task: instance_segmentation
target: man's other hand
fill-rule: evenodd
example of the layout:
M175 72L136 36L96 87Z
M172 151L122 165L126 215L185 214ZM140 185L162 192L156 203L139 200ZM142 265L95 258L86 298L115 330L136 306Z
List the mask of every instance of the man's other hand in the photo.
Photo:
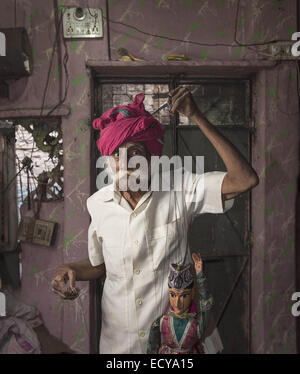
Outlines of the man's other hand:
M79 296L79 290L75 287L76 275L75 271L68 265L62 265L57 271L55 276L51 283L52 287L52 291L56 293L64 299L69 299L73 300Z

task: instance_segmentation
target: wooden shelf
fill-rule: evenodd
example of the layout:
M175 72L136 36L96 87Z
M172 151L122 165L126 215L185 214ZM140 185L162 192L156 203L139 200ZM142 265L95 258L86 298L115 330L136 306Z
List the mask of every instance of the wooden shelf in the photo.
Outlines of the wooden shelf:
M40 117L41 108L1 108L0 113L0 119L20 118L27 117ZM49 118L58 116L59 117L68 117L71 111L69 106L65 105L63 105L53 111L50 115ZM53 108L49 107L43 109L43 112L42 117L46 116L48 112Z
M223 77L246 77L261 70L271 68L276 65L276 61L264 60L232 61L210 60L198 61L145 61L141 62L135 61L107 61L88 59L86 62L86 66L91 69L94 75L98 77L124 77L165 77L182 74L183 77L191 78L198 77L210 77L214 76Z

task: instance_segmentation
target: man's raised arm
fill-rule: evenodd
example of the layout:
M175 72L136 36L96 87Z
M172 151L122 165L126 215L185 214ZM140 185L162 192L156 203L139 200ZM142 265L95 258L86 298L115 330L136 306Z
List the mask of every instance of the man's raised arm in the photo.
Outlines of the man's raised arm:
M259 183L259 179L255 171L244 157L231 142L226 139L205 117L201 112L196 104L190 91L186 88L179 87L169 93L169 97L168 102L170 106L170 110L173 114L177 110L178 112L187 116L194 122L196 123L203 133L215 148L222 159L227 169L227 173L224 178L222 185L222 196L223 200L228 200L254 187Z

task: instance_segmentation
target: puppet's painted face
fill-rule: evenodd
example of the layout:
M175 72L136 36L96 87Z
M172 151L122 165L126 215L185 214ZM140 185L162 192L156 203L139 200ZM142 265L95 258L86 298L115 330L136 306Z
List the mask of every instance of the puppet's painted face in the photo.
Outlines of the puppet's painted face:
M191 304L193 297L193 289L185 289L180 291L170 288L169 289L169 295L170 303L173 308L175 313L179 315L187 311L188 311L189 308Z

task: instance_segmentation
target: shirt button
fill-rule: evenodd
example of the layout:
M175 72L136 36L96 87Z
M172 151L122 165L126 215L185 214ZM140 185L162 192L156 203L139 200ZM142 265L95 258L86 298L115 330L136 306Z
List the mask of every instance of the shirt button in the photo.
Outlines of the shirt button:
M134 212L132 215L134 217L138 216L136 215L138 214Z
M136 240L135 239L134 244L138 245L140 243L138 242L140 241Z
M138 305L142 305L143 302L141 298L138 298L136 301L137 306Z
M140 337L144 337L145 336L145 332L142 330L140 330L138 334Z
M140 269L134 269L134 273L138 275L140 274Z

